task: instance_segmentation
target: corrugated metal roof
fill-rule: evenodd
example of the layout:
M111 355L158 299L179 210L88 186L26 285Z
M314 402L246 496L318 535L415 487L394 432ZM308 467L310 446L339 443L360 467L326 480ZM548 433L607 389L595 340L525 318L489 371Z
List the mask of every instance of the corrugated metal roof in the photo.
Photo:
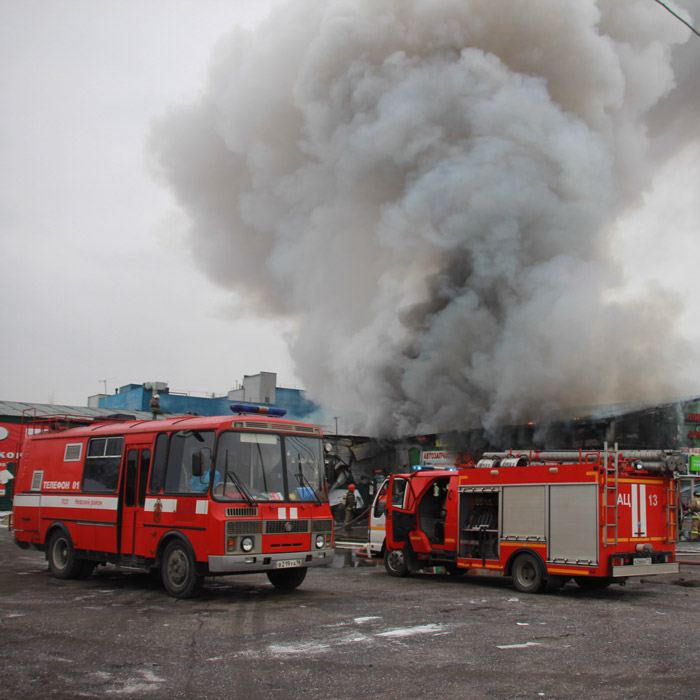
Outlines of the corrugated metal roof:
M86 417L103 417L117 414L132 415L138 419L149 419L153 416L150 412L127 410L119 411L113 408L93 408L82 406L72 406L53 404L45 404L5 401L0 401L0 417L22 417L24 411L28 411L29 415L43 416L48 415L66 415Z

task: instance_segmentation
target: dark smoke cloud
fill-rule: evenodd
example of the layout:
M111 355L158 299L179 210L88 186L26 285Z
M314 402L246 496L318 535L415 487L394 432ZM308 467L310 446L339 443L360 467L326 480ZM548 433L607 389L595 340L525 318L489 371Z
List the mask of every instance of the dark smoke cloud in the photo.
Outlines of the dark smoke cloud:
M674 331L680 302L664 292L632 302L609 301L621 277L609 253L612 226L651 181L648 114L673 89L672 50L687 41L691 33L655 3L632 0L522 0L514 4L480 0L298 0L280 7L254 32L235 31L217 49L207 88L194 104L173 110L155 124L149 145L153 166L190 218L193 253L212 279L244 296L257 313L293 317L299 330L289 344L299 375L312 397L360 429L383 434L407 434L540 419L577 405L652 398L680 390L682 378L677 360L683 348Z

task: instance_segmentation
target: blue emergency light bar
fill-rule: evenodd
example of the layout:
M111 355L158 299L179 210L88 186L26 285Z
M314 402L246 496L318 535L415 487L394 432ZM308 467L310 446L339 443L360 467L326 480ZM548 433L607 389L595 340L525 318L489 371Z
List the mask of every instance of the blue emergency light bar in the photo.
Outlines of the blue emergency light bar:
M436 467L432 465L428 466L429 465L422 465L418 464L413 466L412 469L414 471L432 471L436 470ZM457 467L449 467L446 466L438 468L443 471L458 471Z
M287 412L286 409L250 404L237 403L230 405L230 409L233 413L244 414L253 414L266 415L280 417L284 416Z

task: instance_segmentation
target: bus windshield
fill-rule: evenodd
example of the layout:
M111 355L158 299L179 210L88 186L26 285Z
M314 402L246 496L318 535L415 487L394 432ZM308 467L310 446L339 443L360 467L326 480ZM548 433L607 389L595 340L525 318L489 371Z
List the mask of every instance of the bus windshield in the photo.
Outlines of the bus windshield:
M226 431L219 436L216 453L213 496L218 500L255 502L260 501L327 501L324 474L324 463L320 439L292 436L282 436L269 433L251 433Z

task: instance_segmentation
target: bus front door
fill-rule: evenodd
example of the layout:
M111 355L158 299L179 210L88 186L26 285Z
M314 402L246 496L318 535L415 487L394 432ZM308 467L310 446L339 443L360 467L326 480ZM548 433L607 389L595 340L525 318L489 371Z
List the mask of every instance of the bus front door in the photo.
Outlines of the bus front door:
M151 458L151 447L147 446L129 445L126 450L126 458L123 480L123 486L120 501L120 522L119 553L120 557L132 557L138 552L135 540L137 530L142 523L147 481Z

